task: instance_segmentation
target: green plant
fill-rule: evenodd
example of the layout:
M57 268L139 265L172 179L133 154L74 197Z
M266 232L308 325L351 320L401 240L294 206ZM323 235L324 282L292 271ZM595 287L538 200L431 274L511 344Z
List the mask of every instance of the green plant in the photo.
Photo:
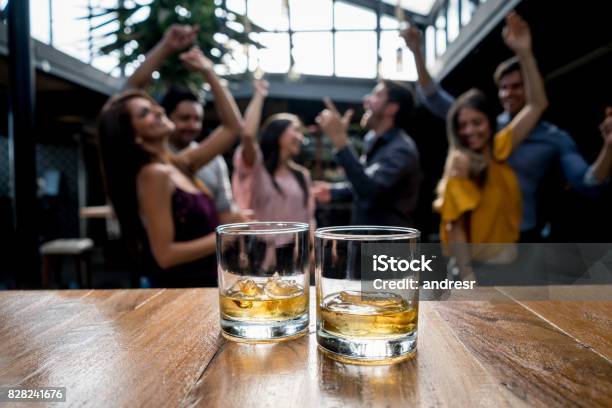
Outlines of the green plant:
M119 54L119 66L123 71L127 65L136 62L140 56L146 54L162 37L165 30L173 23L200 25L197 42L207 57L217 64L221 63L227 58L232 58L233 50L228 46L232 40L240 44L249 44L258 47L262 46L248 36L250 32L261 32L261 28L255 25L245 16L229 11L224 7L225 1L221 0L154 0L146 3L124 0L118 0L118 7L106 8L95 8L87 18L95 19L97 23L92 28L94 35L98 32L96 39L107 43L96 50L101 54ZM164 88L170 83L181 83L196 89L201 89L201 77L188 72L179 61L177 56L172 56L160 70L160 80L156 82L156 87ZM110 23L118 22L118 29L101 33ZM135 18L148 10L148 17L139 20Z

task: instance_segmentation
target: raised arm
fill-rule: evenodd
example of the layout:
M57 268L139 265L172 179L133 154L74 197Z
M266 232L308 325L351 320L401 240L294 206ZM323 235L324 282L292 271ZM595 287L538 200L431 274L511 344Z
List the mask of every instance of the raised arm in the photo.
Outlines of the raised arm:
M415 27L411 26L401 32L401 36L412 53L413 53L418 76L417 83L424 88L428 87L433 81L426 67L425 60L421 44L422 38L420 31Z
M185 49L193 44L200 28L196 26L173 24L166 30L162 39L148 52L144 61L127 80L124 85L124 89L137 88L141 89L146 87L151 80L152 74L161 67L168 57L175 53Z
M221 125L195 149L186 149L177 156L179 160L186 164L191 171L194 172L215 157L231 147L240 133L243 125L242 118L234 99L226 88L220 83L219 79L214 72L212 62L205 57L201 50L197 47L193 47L189 51L182 53L179 57L185 66L192 71L200 73L209 84L215 100L215 105L219 116L221 120Z
M152 253L159 266L164 269L195 260L215 253L215 234L211 233L200 238L189 241L175 242L174 237L175 231L172 217L171 198L174 188L169 175L163 164L149 164L141 169L137 178L137 188L139 207L141 208Z
M511 12L506 18L506 25L503 30L503 38L506 45L515 52L519 60L526 94L526 104L512 120L509 125L512 131L513 139L513 147L518 146L529 134L538 122L542 114L548 106L548 101L543 81L534 56L532 52L532 39L529 26L517 13Z
M269 83L264 80L256 80L253 84L253 96L245 112L244 122L244 128L241 135L242 155L242 160L247 166L251 166L255 163L257 136L260 125L263 106L268 93Z
M413 53L418 76L417 81L417 94L426 108L433 114L446 121L446 117L455 98L439 86L432 78L426 67L425 59L422 48L421 33L417 28L412 26L401 32L401 36L412 53Z

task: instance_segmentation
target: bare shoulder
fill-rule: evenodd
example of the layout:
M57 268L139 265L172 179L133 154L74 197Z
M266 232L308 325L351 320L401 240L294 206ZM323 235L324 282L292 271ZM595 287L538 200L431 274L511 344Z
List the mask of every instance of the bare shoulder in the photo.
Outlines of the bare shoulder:
M469 175L470 165L470 158L468 154L462 151L458 150L453 150L450 154L448 163L449 167L450 177L466 177Z
M142 167L138 173L137 178L137 185L139 190L146 189L158 190L173 186L172 185L171 176L171 170L169 165L160 163L151 163Z

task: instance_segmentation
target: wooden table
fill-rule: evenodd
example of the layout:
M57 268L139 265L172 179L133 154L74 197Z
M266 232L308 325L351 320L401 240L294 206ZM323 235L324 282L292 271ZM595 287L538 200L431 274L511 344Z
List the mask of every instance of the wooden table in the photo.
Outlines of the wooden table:
M0 292L0 385L18 385L22 387L66 386L67 401L56 406L146 407L165 406L244 407L258 406L389 407L425 406L429 407L516 406L612 406L612 305L609 287L584 287L580 288L555 288L557 292L583 300L588 294L600 298L596 301L521 301L532 288L490 288L485 301L420 302L418 352L414 359L392 366L349 366L330 360L317 351L313 321L309 335L295 341L268 345L248 345L229 342L219 335L218 299L216 289L50 291Z

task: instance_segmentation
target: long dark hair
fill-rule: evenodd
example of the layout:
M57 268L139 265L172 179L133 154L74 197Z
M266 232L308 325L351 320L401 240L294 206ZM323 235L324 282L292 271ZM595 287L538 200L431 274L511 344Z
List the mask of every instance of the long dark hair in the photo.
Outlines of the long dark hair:
M438 198L434 203L434 207L439 206L449 177L450 165L449 161L454 151L459 151L467 155L470 160L469 177L479 185L483 185L486 180L488 172L488 164L483 154L472 151L465 145L459 135L459 113L464 108L471 108L480 112L486 116L490 127L491 135L487 148L492 150L493 146L493 137L496 127L496 118L495 111L492 104L490 104L483 92L473 88L458 97L449 110L447 118L447 134L449 149L443 175L436 189Z
M121 232L132 255L137 256L142 252L142 245L146 238L145 231L139 215L136 180L137 174L142 167L154 160L152 154L146 151L135 141L135 137L131 122L131 115L127 108L127 103L134 98L144 98L154 102L148 94L140 90L128 90L111 98L102 109L98 124L98 145L101 162L103 179L106 191L111 201L116 215L120 224Z
M287 113L281 113L272 116L265 121L262 127L260 138L260 146L263 156L264 165L271 178L274 187L282 196L284 193L275 179L274 175L279 163L280 153L279 142L280 138L287 128L292 124L300 126L301 122L297 116ZM301 169L292 161L288 161L288 168L295 177L303 193L303 200L304 206L308 206L309 190L305 177Z

